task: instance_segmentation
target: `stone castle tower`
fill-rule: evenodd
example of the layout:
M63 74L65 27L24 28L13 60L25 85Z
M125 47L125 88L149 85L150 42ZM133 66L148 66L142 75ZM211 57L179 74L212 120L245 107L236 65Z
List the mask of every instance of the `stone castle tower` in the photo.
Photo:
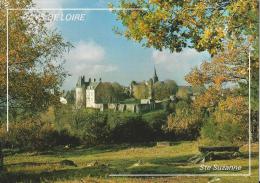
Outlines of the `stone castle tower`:
M77 83L76 84L76 90L75 88L76 96L76 108L81 108L86 106L86 89L87 83L85 81L85 76L80 76Z
M76 97L75 95L76 101L76 107L77 109L89 107L95 108L96 106L96 90L102 81L101 79L98 81L94 78L92 82L90 77L88 81L85 81L85 76L80 76L76 84Z

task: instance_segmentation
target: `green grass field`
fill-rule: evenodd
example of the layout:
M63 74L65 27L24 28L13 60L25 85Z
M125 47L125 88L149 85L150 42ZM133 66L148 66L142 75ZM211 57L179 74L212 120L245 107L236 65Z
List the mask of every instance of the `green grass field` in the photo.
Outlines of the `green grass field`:
M222 176L213 177L205 176L201 177L185 176L158 178L142 178L110 177L109 174L164 174L168 173L175 174L198 174L202 175L211 174L248 174L248 159L246 155L248 147L244 146L240 149L246 157L232 160L211 161L204 164L207 165L238 165L242 166L242 170L233 172L229 171L200 171L200 164L192 164L187 161L189 158L198 153L198 142L177 142L170 146L142 145L131 146L127 145L100 146L91 148L78 147L66 150L62 148L44 152L15 152L7 154L4 160L6 171L0 175L0 182L72 182L161 182L216 182L239 182L243 183L252 182L257 182L258 178L258 144L252 144L252 176L220 177ZM74 161L77 166L60 165L60 162L65 159Z

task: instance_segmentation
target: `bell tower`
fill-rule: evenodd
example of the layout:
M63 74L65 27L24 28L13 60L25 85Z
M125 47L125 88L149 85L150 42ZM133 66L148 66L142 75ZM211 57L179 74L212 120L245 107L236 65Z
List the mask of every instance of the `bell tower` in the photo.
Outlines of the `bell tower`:
M86 87L85 76L80 76L77 83L76 84L76 107L77 109L84 108L86 105Z
M154 70L153 83L155 83L159 81L156 71L156 69L154 65Z

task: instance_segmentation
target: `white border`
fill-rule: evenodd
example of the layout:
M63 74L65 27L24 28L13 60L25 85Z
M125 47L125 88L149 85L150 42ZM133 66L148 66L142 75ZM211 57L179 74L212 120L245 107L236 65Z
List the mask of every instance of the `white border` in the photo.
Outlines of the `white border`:
M7 97L6 101L7 103L7 118L6 129L8 133L9 129L9 22L8 24L9 20L9 11L7 8L6 14L7 12L6 17L6 29L7 27L6 37L7 41L6 39L6 60L7 58L6 67L6 77L7 79L6 78L7 89L6 93Z
M6 65L7 67L6 72L7 82L6 80L7 88L7 94L6 92L7 98L7 125L6 129L8 133L9 129L9 23L8 25L9 19L9 11L134 11L132 10L141 11L145 11L148 9L144 8L35 8L27 9L7 8L6 11L6 15L7 39L6 41L7 45L6 52L7 50L6 57L7 61ZM248 146L249 150L249 170L248 174L111 174L108 176L113 177L166 177L185 176L191 176L189 177L198 176L206 177L211 176L219 176L223 177L228 176L250 176L252 175L251 170L251 140L252 136L251 131L251 57L251 48L249 48L249 56L248 54L249 66L248 70L249 78L249 130L249 142Z

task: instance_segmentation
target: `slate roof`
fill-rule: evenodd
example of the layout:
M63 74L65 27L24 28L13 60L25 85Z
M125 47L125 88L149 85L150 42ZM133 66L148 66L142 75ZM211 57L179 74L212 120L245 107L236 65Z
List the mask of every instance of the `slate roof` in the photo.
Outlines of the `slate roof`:
M95 90L100 83L101 82L90 82L90 83L87 87L87 89L94 89Z

